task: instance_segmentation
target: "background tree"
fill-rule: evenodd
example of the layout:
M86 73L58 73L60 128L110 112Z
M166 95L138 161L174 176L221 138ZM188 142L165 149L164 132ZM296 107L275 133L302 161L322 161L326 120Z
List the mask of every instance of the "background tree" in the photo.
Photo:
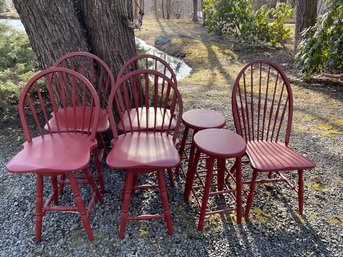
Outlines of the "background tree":
M89 0L66 0L62 1L56 0L31 0L30 2L23 0L14 0L13 2L22 21L31 43L33 49L42 68L50 67L59 57L68 52L75 51L87 51L96 54L107 62L116 75L124 61L127 60L135 54L135 48L134 33L130 26L130 22L132 19L132 2L123 0L116 1L108 0L97 1Z
M198 14L197 16L198 10L198 0L193 0L193 16L192 21L194 22L198 22Z
M299 44L302 39L303 39L301 33L308 28L315 25L316 24L317 12L317 6L318 0L300 0L297 2L296 11L296 19L295 32L294 51L296 52Z

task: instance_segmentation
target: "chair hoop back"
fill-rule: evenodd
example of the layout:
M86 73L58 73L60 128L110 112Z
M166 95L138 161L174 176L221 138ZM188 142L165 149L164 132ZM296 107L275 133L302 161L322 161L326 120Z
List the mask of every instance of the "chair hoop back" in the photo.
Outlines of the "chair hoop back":
M288 145L291 130L293 107L293 100L292 93L289 81L285 74L280 67L270 61L264 60L254 60L246 65L240 72L236 78L232 92L232 108L234 121L237 133L246 139L246 141L252 141L259 140L276 142L281 141Z
M85 77L92 83L96 90L100 100L101 108L106 109L107 105L107 100L111 90L115 83L115 79L111 70L104 60L95 55L88 52L72 52L66 54L58 59L53 66L58 67L65 67L76 71L80 73Z
M114 88L112 89L108 104L108 112L114 138L118 137L118 123L125 124L119 129L124 133L129 133L133 131L160 132L172 134L175 140L181 123L181 117L183 109L182 99L175 83L165 75L155 70L144 69L142 70L138 69L131 72L118 79ZM134 123L138 126L136 128L132 127Z
M20 117L26 140L31 143L33 137L38 135L42 136L53 133L48 122L51 114L55 116L57 128L59 128L60 116L58 112L62 110L64 115L70 115L74 118L66 120L71 120L64 131L66 133L72 132L75 133L88 133L93 140L96 135L96 129L98 124L100 105L99 99L93 86L84 76L77 72L66 68L58 67L52 67L38 73L28 81L21 93L18 107ZM86 123L90 126L81 129L75 125L78 123ZM58 129L58 133L62 132Z
M157 56L149 54L140 54L138 55L133 57L126 62L124 64L120 70L117 78L119 78L130 72L134 70L141 69L147 69L154 70L158 71L166 76L173 81L176 86L177 86L176 74L167 62L161 58Z

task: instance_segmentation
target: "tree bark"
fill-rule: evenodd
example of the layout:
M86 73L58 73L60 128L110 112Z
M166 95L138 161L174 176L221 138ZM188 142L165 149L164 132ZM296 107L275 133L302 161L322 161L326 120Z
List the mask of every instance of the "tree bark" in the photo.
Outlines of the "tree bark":
M129 28L128 19L132 21L132 7L130 12L122 13L118 5L118 1L106 0L99 1L89 0L84 0L83 10L85 26L87 32L88 42L90 42L90 50L96 55L100 57L107 62L114 73L116 75L123 64L126 61L136 54L134 34L133 30Z
M120 3L127 3L123 0L116 1L108 0L97 1L91 0L31 0L30 2L23 0L14 0L15 6L24 25L34 51L42 68L48 68L60 57L68 52L79 51L87 51L97 55L105 61L116 75L124 62L133 56L136 52L135 47L134 34L133 30L129 27L129 22L132 18L132 2L128 1L129 5L124 8L120 8Z
M52 66L57 59L68 52L75 51L88 51L88 46L76 14L73 7L71 0L60 1L56 0L51 1L47 0L31 0L29 4L26 0L14 0L13 2L27 33L32 47L42 68L44 69Z
M193 0L193 17L192 21L194 22L198 22L198 18L197 14L198 10L198 0Z
M316 0L301 0L297 2L296 13L296 19L295 32L295 36L294 51L296 52L299 44L302 40L303 39L301 35L303 31L311 26L313 26L316 24L317 14L317 5L318 1Z

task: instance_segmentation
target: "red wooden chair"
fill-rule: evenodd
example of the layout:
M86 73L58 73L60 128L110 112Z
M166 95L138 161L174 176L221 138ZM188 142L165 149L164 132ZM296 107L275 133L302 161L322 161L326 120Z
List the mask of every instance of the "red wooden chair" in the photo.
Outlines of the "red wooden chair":
M106 147L102 135L104 132L108 131L110 126L106 110L108 97L113 86L114 86L115 82L112 72L106 63L96 55L86 52L72 52L65 55L58 59L54 65L56 67L66 67L81 73L84 77L88 79L95 88L97 92L101 105L99 119L99 123L97 129L97 137L100 153L95 148L93 151L93 157L97 172L97 179L99 182L102 194L105 192L104 182L102 173L101 160L103 156L106 157L107 153ZM65 110L61 108L57 113L60 119L60 130L66 130L67 128L66 123L71 122L66 119L72 115L65 115L66 112L68 114L74 110L69 109ZM49 122L50 127L53 131L57 131L57 128L55 120L56 118L54 114L52 114L52 118ZM78 124L79 129L90 126L87 122L83 124ZM86 116L90 117L88 114Z
M145 105L145 103L138 103L138 108L130 108L124 113L123 118L118 124L118 129L122 131L124 126L127 129L131 128L134 130L139 130L143 128L147 127L151 129L164 130L168 129L168 122L167 122L170 118L170 111L168 109L164 118L163 115L164 110L159 108L155 111L149 108L149 115L145 115L147 112ZM176 75L173 70L167 62L161 58L154 55L148 54L140 54L133 57L126 62L124 64L120 70L117 79L122 77L132 71L140 69L147 69L157 71L163 74L169 78L177 87L177 82ZM168 173L171 186L175 187L175 183L172 170L168 169ZM134 89L139 95L144 96L144 91L138 83ZM171 125L171 129L174 129L176 123L174 119ZM129 120L128 116L133 117L131 120L131 125L128 124ZM135 117L139 117L140 124L138 124L138 119ZM153 116L156 114L156 117Z
M49 211L64 211L79 212L89 240L93 240L93 236L89 220L90 212L96 197L102 203L102 199L95 182L89 171L90 152L97 147L96 134L96 129L99 117L100 104L98 96L91 83L80 74L69 69L56 67L39 72L26 85L21 94L19 102L19 112L26 140L21 151L10 160L6 166L9 171L15 173L35 173L37 181L36 190L36 239L41 241L42 223L42 217ZM58 206L58 188L57 177L61 175L66 175L69 179L76 206ZM75 172L80 172L84 174L93 191L92 197L86 209L75 177ZM43 205L43 177L51 177L53 190L51 194ZM68 116L65 130L60 129L61 121L57 113L61 108L72 111L64 113ZM57 131L52 130L48 122L50 113L55 113ZM90 127L79 128L78 124L88 123ZM47 129L43 128L47 123Z
M263 60L256 60L247 64L238 75L235 82L232 93L232 109L234 121L237 133L246 139L247 145L247 149L246 153L249 159L250 164L253 169L252 179L250 182L250 191L248 196L245 214L245 218L247 221L252 204L254 191L256 183L284 182L290 185L292 189L298 192L298 203L299 213L303 214L303 170L307 169L311 169L315 167L315 163L299 154L289 147L293 110L293 99L290 84L284 72L275 64L269 61ZM298 177L298 185L292 182L287 175L294 171L297 171ZM260 173L267 173L266 179L256 179Z
M167 129L169 124L167 122L170 118L170 112L168 109L166 113L165 112L164 121L162 116L164 112L164 109L157 109L155 113L150 109L150 115L145 115L147 111L144 103L138 103L138 108L129 108L125 114L123 118L118 125L119 130L123 130L123 127L130 128L134 130L138 130L146 126L151 129L163 130ZM135 56L126 62L125 62L118 74L117 80L118 79L131 72L135 70L142 69L154 70L159 72L163 74L171 80L176 87L177 85L176 76L174 72L167 62L160 58L156 56L148 54L142 54ZM138 83L133 90L137 91L137 95L143 96L145 92ZM129 127L128 121L129 123L129 117L138 117L130 119L132 123ZM172 130L175 126L175 122L174 119L171 126ZM140 101L144 99L144 97L140 97ZM150 120L146 120L147 117L150 117ZM141 122L138 125L138 119ZM157 114L155 119L154 114ZM137 116L136 111L138 114Z
M123 192L123 202L120 226L119 237L123 239L127 220L144 220L160 218L165 218L169 234L172 234L172 224L163 174L164 169L170 169L177 166L181 160L175 146L177 133L181 122L182 108L182 101L181 96L172 80L171 80L161 73L151 70L135 70L120 78L111 93L109 100L108 111L113 134L114 138L111 143L113 148L108 155L106 161L107 165L114 169L125 169L127 172ZM129 217L128 215L131 191L138 188L142 189L151 188L148 186L135 186L137 174L157 172L158 181L164 213L162 214L134 216ZM143 115L132 115L127 110L136 110L140 107L144 107L145 111ZM160 113L162 119L160 125L166 129L160 130L157 125L157 118ZM139 86L145 94L138 93L134 88ZM137 121L137 129L133 128L134 124L133 120ZM150 127L146 125L147 120L151 121ZM129 119L124 123L121 121L125 118ZM119 129L122 133L121 135L117 134ZM122 124L120 128L118 124Z

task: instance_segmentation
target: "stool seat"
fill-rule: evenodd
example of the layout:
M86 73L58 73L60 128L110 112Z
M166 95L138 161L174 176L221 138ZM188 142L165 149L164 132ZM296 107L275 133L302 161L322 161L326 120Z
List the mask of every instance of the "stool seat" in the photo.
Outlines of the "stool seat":
M202 130L196 133L194 137L194 142L196 147L200 150L207 155L212 156L216 158L229 158L241 156L243 155L246 149L246 143L244 139L236 133L229 131L225 129L220 129L214 128L212 129L208 129Z
M224 127L225 123L225 119L221 113L213 110L201 109L194 109L186 112L182 115L182 120L184 124L188 127L192 129L199 130L210 128L220 128Z

